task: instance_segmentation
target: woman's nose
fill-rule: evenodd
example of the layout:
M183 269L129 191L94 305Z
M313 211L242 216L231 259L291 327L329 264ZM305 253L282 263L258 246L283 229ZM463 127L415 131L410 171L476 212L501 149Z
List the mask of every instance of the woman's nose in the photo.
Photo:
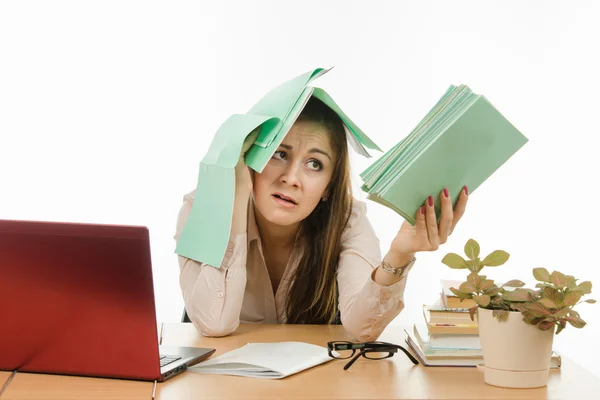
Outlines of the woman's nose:
M295 186L299 186L299 177L298 175L300 171L300 166L295 163L290 163L287 168L283 172L280 178L281 182L283 182L289 185Z

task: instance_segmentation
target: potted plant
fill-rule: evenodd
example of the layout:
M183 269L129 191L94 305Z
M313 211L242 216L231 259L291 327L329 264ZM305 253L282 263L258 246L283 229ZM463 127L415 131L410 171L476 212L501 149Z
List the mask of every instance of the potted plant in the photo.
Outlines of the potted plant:
M484 379L486 383L497 386L516 388L529 388L545 386L548 380L554 333L558 334L569 325L581 329L586 323L574 307L582 302L595 303L593 299L582 300L583 296L591 293L592 285L589 281L578 283L574 277L557 271L549 272L544 268L533 268L533 276L538 282L533 289L525 288L525 283L519 280L512 280L499 286L485 275L480 274L484 267L496 267L504 264L510 257L508 253L502 250L495 250L481 260L480 255L480 246L475 240L469 239L464 248L466 259L455 253L448 253L441 262L453 269L464 269L470 271L466 280L457 288L451 288L452 292L462 299L474 299L477 305L469 310L472 320L477 312L480 339L485 364L477 367L484 372Z

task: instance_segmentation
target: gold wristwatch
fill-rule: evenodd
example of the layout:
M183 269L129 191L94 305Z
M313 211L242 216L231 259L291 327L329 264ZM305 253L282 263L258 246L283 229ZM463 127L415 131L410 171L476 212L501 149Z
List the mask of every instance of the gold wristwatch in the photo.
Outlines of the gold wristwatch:
M386 261L382 261L381 264L381 268L386 272L399 277L402 277L407 269L413 265L416 260L416 257L413 257L409 263L403 266L399 267L393 267L388 263Z

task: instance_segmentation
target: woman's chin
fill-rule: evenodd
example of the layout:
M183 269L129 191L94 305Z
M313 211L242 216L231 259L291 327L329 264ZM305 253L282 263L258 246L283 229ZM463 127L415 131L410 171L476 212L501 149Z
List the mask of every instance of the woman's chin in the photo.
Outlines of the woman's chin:
M283 213L276 210L271 210L267 215L265 215L266 219L271 223L280 226L288 226L296 224L301 220L296 215L292 215L288 212Z

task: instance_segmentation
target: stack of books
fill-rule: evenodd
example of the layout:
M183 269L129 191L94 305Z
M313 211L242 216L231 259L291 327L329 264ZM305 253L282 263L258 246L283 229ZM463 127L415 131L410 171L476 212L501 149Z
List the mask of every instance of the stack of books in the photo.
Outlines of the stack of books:
M453 366L472 367L484 363L483 354L479 337L478 323L476 315L472 321L468 309L477 305L474 300L470 299L461 300L450 291L450 287L458 288L461 281L441 280L441 296L435 303L423 306L424 322L413 324L412 330L406 332L407 334L406 342L420 362L426 366ZM561 361L560 355L553 352L551 366L555 368L560 367Z

